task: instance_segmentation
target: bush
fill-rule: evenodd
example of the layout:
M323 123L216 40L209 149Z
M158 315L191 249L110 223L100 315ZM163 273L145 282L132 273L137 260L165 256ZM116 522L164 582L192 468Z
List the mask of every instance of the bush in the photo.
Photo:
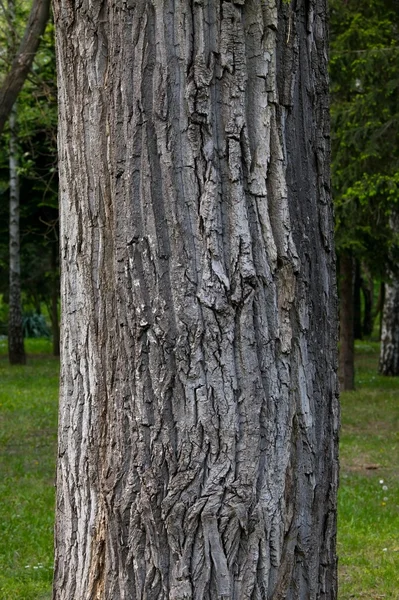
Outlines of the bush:
M51 333L49 328L43 315L33 311L29 311L24 314L23 319L23 332L25 338L49 338Z

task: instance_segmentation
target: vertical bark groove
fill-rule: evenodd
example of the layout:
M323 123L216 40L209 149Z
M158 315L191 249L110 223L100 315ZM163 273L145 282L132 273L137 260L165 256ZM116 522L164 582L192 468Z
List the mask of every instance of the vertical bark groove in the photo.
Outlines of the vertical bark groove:
M58 489L54 598L178 600L336 598L335 525L337 470L336 302L328 164L328 121L324 3L293 6L257 0L229 2L157 0L119 5L82 1L78 6L59 0L55 4L60 85L60 149L63 328ZM280 90L282 72L291 74L289 89Z

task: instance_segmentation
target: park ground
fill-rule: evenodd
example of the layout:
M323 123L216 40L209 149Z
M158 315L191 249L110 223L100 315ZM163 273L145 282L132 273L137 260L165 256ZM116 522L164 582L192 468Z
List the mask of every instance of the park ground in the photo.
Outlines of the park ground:
M27 340L28 364L23 367L10 367L7 360L5 340L0 341L0 600L49 600L51 596L53 530L58 380L59 364L51 355L51 343L45 340ZM341 467L338 538L340 592L338 600L399 600L399 378L388 378L377 375L378 344L363 342L357 345L357 366L356 391L342 394Z

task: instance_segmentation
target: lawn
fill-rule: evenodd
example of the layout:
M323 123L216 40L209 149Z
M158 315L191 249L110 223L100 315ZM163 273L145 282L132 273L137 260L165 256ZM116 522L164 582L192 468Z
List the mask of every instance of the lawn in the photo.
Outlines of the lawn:
M31 340L27 342L28 366L11 368L8 364L4 341L0 343L0 600L48 600L51 596L55 465L58 380L58 361L50 356L50 342ZM357 345L357 391L342 394L341 483L339 497L339 518L338 545L340 584L339 600L399 599L399 379L377 376L378 346L369 342Z
M0 558L0 600L37 600L50 598L53 563L53 527L58 381L59 362L50 356L51 343L41 340L27 340L28 362L26 366L10 367L7 360L5 343L2 339L0 343Z
M338 547L340 583L339 600L360 599L374 600L385 599L398 600L399 596L399 378L388 378L377 375L378 345L370 343L358 343L357 348L357 390L341 394L342 422L340 455L341 461L341 479L339 497Z

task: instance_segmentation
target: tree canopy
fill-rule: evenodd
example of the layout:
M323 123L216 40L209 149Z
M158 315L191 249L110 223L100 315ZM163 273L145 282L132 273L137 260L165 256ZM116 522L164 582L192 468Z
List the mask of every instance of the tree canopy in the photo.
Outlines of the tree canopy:
M392 258L396 239L389 222L390 215L397 210L399 195L399 148L397 143L399 132L399 4L391 0L330 0L331 57L330 61L332 137L332 179L336 210L337 228L336 238L338 249L350 249L366 260L374 270L384 270L388 257Z

